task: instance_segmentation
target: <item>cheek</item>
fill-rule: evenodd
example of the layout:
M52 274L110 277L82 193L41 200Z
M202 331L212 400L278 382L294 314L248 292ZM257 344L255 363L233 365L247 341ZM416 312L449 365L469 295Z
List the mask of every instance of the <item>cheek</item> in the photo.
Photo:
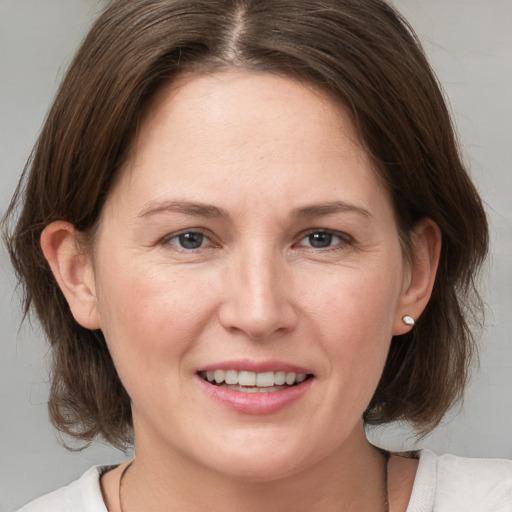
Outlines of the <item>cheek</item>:
M351 399L364 406L373 394L383 369L392 336L393 324L400 295L400 275L371 274L353 271L345 273L328 286L317 282L316 291L309 294L309 317L314 319L314 330L320 334L324 350L329 356L329 375L334 376L339 389L345 390L343 399Z
M109 265L109 268L121 268L121 272L100 274L98 297L101 327L119 372L124 374L123 367L129 372L129 366L134 364L142 371L146 366L150 376L158 365L169 365L169 361L179 361L176 357L191 349L211 315L212 307L212 299L206 295L212 287L201 281L193 280L181 273L171 273L168 266L145 271L143 267L133 268L129 265L119 266Z
M336 274L324 276L317 276L304 293L307 298L309 304L308 308L314 317L318 318L322 325L336 327L340 330L340 334L350 332L354 339L359 339L366 333L380 333L387 335L392 333L392 327L400 297L401 285L401 278L398 272L392 273L375 271L371 273L365 270L351 269L342 269Z

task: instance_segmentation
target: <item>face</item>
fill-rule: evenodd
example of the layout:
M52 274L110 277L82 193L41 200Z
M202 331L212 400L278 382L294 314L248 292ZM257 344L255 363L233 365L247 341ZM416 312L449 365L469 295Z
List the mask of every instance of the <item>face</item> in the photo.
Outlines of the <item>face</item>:
M375 174L344 109L318 90L285 78L255 73L227 73L215 75L186 77L159 92L142 123L129 158L104 207L91 258L92 286L95 302L93 314L104 333L122 381L132 400L137 453L168 454L217 472L243 478L278 478L339 456L361 441L361 417L375 390L397 325L408 280L390 198Z

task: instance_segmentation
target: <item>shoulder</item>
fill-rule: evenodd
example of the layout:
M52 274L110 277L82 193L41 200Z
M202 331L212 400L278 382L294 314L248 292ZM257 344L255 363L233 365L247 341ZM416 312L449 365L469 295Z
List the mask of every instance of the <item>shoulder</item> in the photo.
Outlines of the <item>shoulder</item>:
M112 468L108 466L95 466L90 469L79 479L67 486L50 493L35 500L21 508L18 512L107 512L102 496L100 482L100 478L103 473Z
M466 458L449 455L438 456L428 450L421 450L419 457L419 463L409 506L406 512L415 512L431 510L438 512L512 512L512 461L499 459L480 459Z

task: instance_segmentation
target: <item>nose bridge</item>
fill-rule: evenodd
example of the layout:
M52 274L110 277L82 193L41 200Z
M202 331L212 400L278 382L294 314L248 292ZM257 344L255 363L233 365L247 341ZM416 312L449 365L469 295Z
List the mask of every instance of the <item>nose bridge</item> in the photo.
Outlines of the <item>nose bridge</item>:
M234 257L226 274L225 290L226 298L221 316L221 321L225 327L233 330L242 331L252 339L263 339L278 331L286 331L293 327L296 318L293 306L289 299L289 286L285 262L279 253L269 245L262 243L248 244L239 250Z

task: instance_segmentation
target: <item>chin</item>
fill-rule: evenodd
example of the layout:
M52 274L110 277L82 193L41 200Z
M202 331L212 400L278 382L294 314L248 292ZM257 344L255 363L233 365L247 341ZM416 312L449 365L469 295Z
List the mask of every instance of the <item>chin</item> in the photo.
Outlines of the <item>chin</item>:
M222 444L220 450L215 450L214 446L209 447L214 449L209 453L210 462L206 464L217 473L227 476L233 480L247 482L271 482L286 478L298 473L315 464L326 455L321 448L305 451L306 442L294 442L289 438L285 441L276 436L270 442L266 439L239 442ZM203 452L202 456L204 462L207 454Z
M297 464L297 462L289 459L277 460L274 457L271 461L263 458L260 460L241 460L234 461L232 465L223 464L214 468L218 474L222 474L235 481L251 483L264 483L276 481L284 479L300 472L303 468Z

